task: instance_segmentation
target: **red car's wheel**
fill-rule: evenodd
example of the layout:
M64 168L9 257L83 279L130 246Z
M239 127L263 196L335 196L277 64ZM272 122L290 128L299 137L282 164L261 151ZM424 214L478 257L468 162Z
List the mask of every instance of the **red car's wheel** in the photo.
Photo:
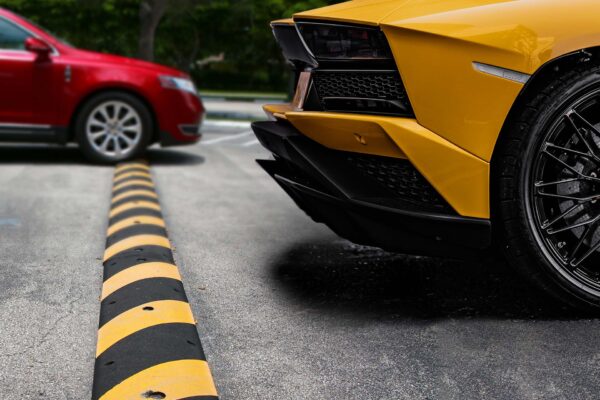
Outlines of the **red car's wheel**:
M151 114L145 105L135 97L129 94L120 92L105 92L94 97L85 104L78 116L75 127L77 139L82 150L87 157L95 162L112 163L133 158L140 155L147 147L152 136L153 127Z

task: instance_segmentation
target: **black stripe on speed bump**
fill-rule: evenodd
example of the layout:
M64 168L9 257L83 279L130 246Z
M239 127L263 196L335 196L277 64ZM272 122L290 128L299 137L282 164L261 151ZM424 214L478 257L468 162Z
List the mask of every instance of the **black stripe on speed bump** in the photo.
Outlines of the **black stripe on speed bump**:
M126 182L134 180L141 180L149 182L152 182L152 178L147 176L131 176L122 179L116 180L113 183L113 187Z
M162 215L160 211L142 207L137 208L133 208L122 212L116 215L109 219L109 226L110 226L118 222L131 217L140 216L151 216L155 217L162 218Z
M107 248L120 241L127 238L138 235L143 235L145 234L162 236L166 238L167 234L166 229L160 226L147 224L138 224L122 229L114 233L107 238L106 244L106 248Z
M188 302L182 283L178 280L169 278L147 278L129 284L112 293L101 302L100 320L99 327L101 327L111 320L124 312L146 303L164 300L175 300Z
M106 350L96 359L95 368L95 376L93 390L93 399L97 399L113 387L135 374L153 366L167 362L187 359L206 360L205 354L199 341L195 325L182 323L156 325L139 331L121 340ZM209 399L217 399L213 395ZM135 353L135 357L130 356Z
M113 209L129 202L136 201L145 201L154 203L159 204L159 203L158 199L147 195L137 194L138 195L134 195L127 197L126 197L116 202L115 202L111 205L111 209Z
M163 262L175 265L172 252L167 248L159 246L150 246L146 245L123 251L115 255L104 263L104 282L116 274L126 269L139 264L153 262Z
M145 190L153 192L155 192L153 187L142 185L128 185L113 192L113 197L117 196L124 193L128 191L137 190Z

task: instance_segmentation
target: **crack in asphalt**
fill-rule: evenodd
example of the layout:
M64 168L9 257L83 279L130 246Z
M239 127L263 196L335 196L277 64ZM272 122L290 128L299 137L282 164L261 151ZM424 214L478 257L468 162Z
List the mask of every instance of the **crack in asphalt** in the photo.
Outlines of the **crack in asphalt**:
M38 340L19 351L10 353L0 353L0 358L11 358L23 355L30 351L35 350L45 344L52 335L58 325L68 317L73 314L74 307L76 303L82 299L83 295L81 294L67 303L68 306L66 311L61 314L53 321L51 325ZM69 295L72 291L73 286L72 285L73 281L72 280L67 295Z

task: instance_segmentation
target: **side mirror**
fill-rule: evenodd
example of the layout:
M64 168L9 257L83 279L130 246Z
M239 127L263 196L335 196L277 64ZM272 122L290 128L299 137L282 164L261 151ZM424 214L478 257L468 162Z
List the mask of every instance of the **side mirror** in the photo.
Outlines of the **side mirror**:
M28 37L25 42L25 49L30 52L37 54L39 61L45 61L49 59L49 57L53 50L51 46L48 43L41 39L36 37Z

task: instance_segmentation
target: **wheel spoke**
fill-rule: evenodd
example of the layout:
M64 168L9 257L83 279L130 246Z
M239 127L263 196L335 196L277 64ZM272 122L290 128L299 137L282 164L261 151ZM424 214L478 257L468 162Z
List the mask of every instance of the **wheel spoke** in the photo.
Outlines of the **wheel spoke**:
M577 267L582 263L594 253L600 249L600 241L597 241L599 242L594 245L585 253L579 259L570 261L570 265L574 267ZM594 229L590 229L589 231L595 231Z
M587 225L584 232L579 239L575 247L568 258L568 264L571 266L576 266L574 262L574 260L580 249L591 232L593 227L593 225Z
M549 193L539 191L535 194L537 195L545 197L557 198L560 199L576 201L580 203L584 203L589 201L600 200L600 194L596 194L589 196L582 197L566 195L559 194Z
M573 182L581 180L583 178L577 177L573 178L564 179L550 182L539 182L535 183L535 187L540 188L555 185L559 185L561 184Z
M100 146L100 149L104 152L106 152L111 138L110 135L106 135L105 139L103 141Z
M113 136L112 138L114 151L117 156L120 155L121 155L122 151L118 136Z
M98 109L98 113L104 118L104 123L108 123L111 119L109 115L108 114L107 107L102 107Z
M541 229L547 229L562 219L563 219L577 209L581 207L582 203L577 203L572 206L563 212L552 220L543 224Z
M122 106L118 103L117 103L113 105L113 120L115 121L119 121L120 119L120 117L119 116L122 109Z
M542 154L546 154L548 156L552 159L556 161L563 166L569 171L580 177L580 178L592 181L596 181L600 182L600 178L584 174L583 174L576 169L572 166L568 164L564 161L559 158L546 150L545 149L542 153Z
M577 150L561 146L556 145L552 143L546 143L546 147L552 148L555 149L565 152L584 157L593 159L594 158L593 154L587 153L582 152Z
M99 127L105 129L107 128L107 124L101 121L94 117L89 123L89 126L92 127Z
M126 134L122 133L117 136L120 138L127 144L127 148L132 146L134 142L134 140L128 137Z
M557 229L553 230L549 230L546 232L550 235L555 235L555 234L575 229L584 226L586 226L597 223L600 218L600 215L595 217L579 223L577 223Z
M125 126L121 127L123 131L132 132L138 133L141 129L141 125L136 123L135 125Z
M593 158L597 161L600 161L600 150L597 145L594 139L592 133L599 137L600 137L600 132L590 123L578 113L574 110L571 110L565 114L566 117L570 122L572 126L575 130L577 135L585 145ZM576 119L583 125L583 129L579 127ZM587 138L584 136L592 136L593 137Z
M546 150L544 150L541 154L545 154L563 166L569 171L573 173L578 176L582 176L582 174L573 167L565 162L558 157L551 153Z
M94 142L98 140L97 139L104 137L106 135L108 135L108 132L105 130L104 130L96 132L90 134L91 137Z
M127 122L133 118L137 117L136 116L131 110L127 110L126 114L121 118L119 118L119 121L121 125L123 125Z

